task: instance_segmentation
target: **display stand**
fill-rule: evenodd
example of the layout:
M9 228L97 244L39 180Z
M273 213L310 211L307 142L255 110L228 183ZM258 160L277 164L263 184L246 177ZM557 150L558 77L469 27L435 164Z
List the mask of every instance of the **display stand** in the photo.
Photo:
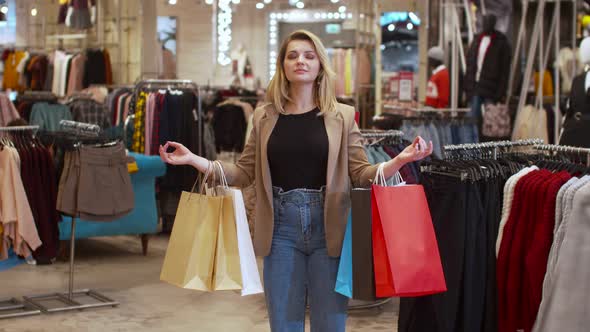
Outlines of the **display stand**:
M70 252L70 265L69 272L68 291L64 293L60 292L42 295L28 296L23 296L24 302L20 302L15 298L0 301L0 312L8 312L5 314L0 314L0 318L10 318L36 315L42 313L51 313L102 307L117 306L119 303L95 291L88 289L78 290L74 290L74 268L75 246L75 231L76 215L72 218ZM100 126L76 122L62 120L59 127L64 131L68 132L80 137L98 137L100 130ZM12 127L0 128L0 131L10 131L37 130L40 126L22 126L20 127ZM61 305L49 307L43 304L43 302L59 302ZM85 297L93 301L93 303L84 303L78 299Z
M561 38L561 3L568 2L572 3L572 16L575 21L577 18L577 9L576 0L522 0L522 4L523 8L521 22L512 64L509 80L507 95L507 107L512 95L517 65L521 60L521 56L519 56L525 35L525 24L529 3L537 3L537 8L532 35L530 38L530 44L527 55L526 66L521 88L519 102L517 110L517 118L525 105L527 94L533 71L533 66L536 60L536 56L538 51L538 60L541 66L539 82L543 82L543 77L551 45L554 44L555 60L559 57ZM555 115L554 128L555 142L559 141L559 136L561 123L560 100L560 93L561 89L559 69L556 66L554 75L555 85L555 102L554 109ZM544 23L544 17L546 13L545 6L548 3L554 3L555 5L549 34L543 33ZM572 39L572 49L576 54L576 24L573 24ZM537 97L537 104L543 101L543 89L539 87ZM576 69L574 64L572 76L575 77ZM546 42L546 48L543 50L543 42Z

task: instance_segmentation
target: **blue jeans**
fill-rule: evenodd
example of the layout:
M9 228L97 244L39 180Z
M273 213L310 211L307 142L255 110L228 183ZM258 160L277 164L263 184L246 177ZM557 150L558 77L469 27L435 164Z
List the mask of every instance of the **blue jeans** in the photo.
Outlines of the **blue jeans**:
M340 258L329 257L326 248L324 221L324 190L297 189L284 192L279 188L273 186L274 230L270 254L264 258L264 284L271 331L276 332L304 332L304 327L307 295L310 307L311 332L344 332L347 316L348 298L334 291Z

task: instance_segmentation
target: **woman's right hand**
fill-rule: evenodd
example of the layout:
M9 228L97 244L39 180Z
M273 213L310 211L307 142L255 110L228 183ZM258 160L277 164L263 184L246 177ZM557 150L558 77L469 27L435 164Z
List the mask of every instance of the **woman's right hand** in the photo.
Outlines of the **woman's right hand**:
M162 160L167 163L173 165L188 165L192 166L204 174L210 166L210 161L194 154L190 150L180 143L174 142L167 142L164 146L160 145L159 149L159 153ZM174 151L169 153L167 150L170 147L174 148Z
M186 165L191 164L195 156L190 150L180 143L172 142L167 142L164 146L160 145L159 152L161 159L165 162L169 164L176 165ZM170 147L174 148L173 152L168 153L167 150Z

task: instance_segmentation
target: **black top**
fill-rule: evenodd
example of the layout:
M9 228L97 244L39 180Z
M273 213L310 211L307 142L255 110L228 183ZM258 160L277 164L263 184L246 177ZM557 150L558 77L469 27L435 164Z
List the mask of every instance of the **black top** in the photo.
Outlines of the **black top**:
M286 115L280 114L269 140L267 150L269 164L273 186L279 187L286 191L294 189L319 189L326 184L329 144L323 116L318 116L319 108L302 114Z

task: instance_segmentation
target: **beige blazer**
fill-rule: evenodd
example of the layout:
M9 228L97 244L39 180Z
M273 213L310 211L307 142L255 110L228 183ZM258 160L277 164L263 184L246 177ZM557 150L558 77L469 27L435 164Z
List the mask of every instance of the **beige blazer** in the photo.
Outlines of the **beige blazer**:
M324 115L325 125L329 143L329 156L328 160L324 217L326 239L328 254L333 257L340 256L344 233L350 208L350 200L351 180L354 187L369 187L377 172L377 166L369 164L362 143L362 137L354 119L354 108L343 104L338 104L335 112L331 112ZM230 185L244 187L255 182L257 200L256 205L256 220L254 228L254 248L258 256L267 256L270 252L274 225L273 214L271 173L269 167L267 152L268 141L278 119L279 113L271 104L255 109L253 120L253 129L240 158L236 164L222 162L222 166Z

